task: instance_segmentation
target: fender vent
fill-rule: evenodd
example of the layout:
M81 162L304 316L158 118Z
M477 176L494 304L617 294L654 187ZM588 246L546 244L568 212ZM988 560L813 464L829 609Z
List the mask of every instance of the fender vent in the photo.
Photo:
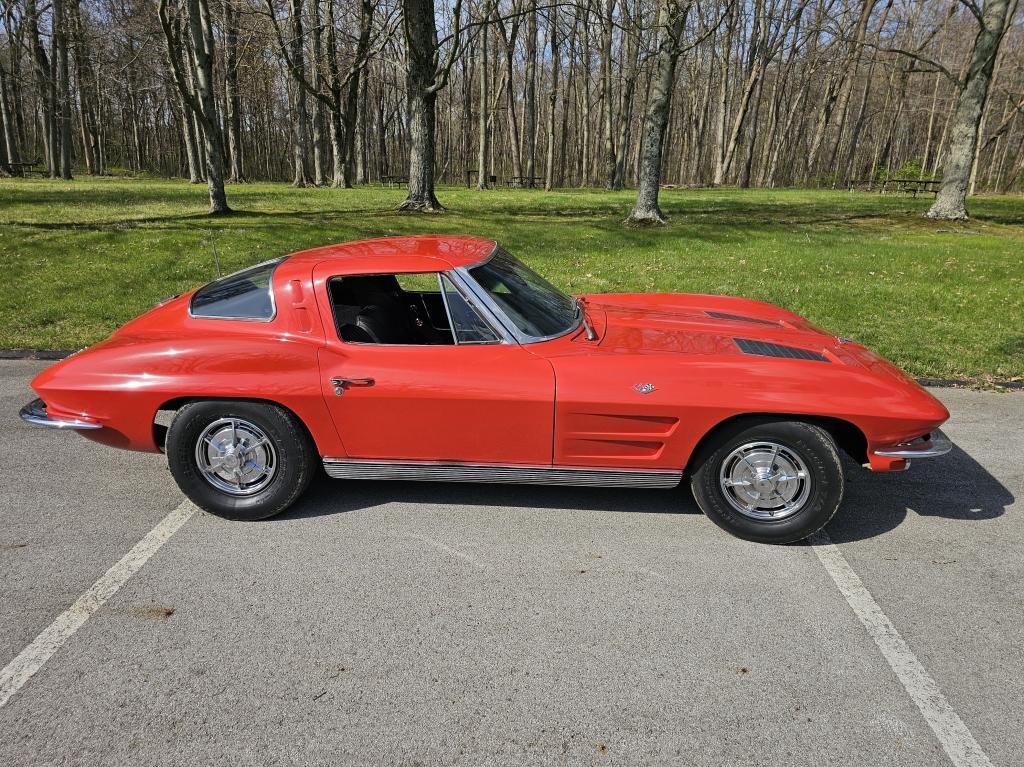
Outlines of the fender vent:
M818 352L772 343L748 339L734 338L735 342L742 352L750 355L829 362L828 358Z
M779 326L779 323L774 321L717 311L711 311L709 310L704 313L711 318L724 320L745 322L764 325Z

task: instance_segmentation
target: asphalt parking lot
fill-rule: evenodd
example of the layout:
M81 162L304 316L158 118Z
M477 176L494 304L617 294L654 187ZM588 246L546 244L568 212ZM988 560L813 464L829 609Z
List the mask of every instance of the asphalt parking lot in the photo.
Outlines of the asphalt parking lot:
M0 764L342 764L1019 765L1024 758L1024 557L1021 552L1024 461L1024 395L936 389L954 415L945 431L958 445L946 458L918 462L904 475L873 475L851 466L846 505L827 530L839 556L878 611L840 589L829 544L770 547L733 540L703 517L685 492L319 481L293 511L259 523L229 523L185 507L162 457L116 452L71 434L30 427L16 419L31 377L45 363L1 361L0 371L0 666L8 666L168 514L177 512L180 528L0 706ZM926 678L892 658L894 642L918 662Z

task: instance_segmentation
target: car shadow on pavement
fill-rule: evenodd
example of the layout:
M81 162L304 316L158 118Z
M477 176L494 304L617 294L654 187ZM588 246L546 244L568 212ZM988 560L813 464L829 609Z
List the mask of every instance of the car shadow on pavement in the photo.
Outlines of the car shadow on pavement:
M308 492L285 513L267 520L303 518L368 509L391 503L478 507L535 508L558 510L568 509L607 512L628 512L656 514L700 513L686 486L667 490L545 486L477 483L339 480L320 475L313 483Z
M877 474L854 466L848 471L844 504L827 529L834 542L846 542L875 537L896 528L910 513L925 517L938 517L961 522L987 520L1002 516L1015 499L1011 491L970 455L954 444L949 454L938 458L915 461L907 472Z
M910 513L965 522L997 518L1016 500L1010 491L967 453L956 446L943 458L915 462L907 473L876 474L846 461L846 493L842 507L827 529L834 542L847 542L875 537L896 528ZM302 498L287 513L266 521L291 520L371 509L391 503L461 506L535 508L659 514L700 513L685 482L673 490L648 490L518 485L332 480L321 474Z

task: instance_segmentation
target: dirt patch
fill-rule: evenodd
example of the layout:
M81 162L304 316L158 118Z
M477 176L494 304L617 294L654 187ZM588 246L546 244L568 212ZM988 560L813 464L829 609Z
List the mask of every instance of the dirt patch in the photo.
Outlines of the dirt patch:
M156 605L138 608L133 611L135 615L142 618L152 620L164 620L168 619L174 614L176 610L173 606Z

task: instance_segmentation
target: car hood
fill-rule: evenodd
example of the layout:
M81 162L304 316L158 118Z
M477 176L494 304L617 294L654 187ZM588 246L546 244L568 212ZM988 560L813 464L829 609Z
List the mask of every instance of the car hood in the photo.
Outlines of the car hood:
M819 353L844 345L835 336L815 326L800 316L774 306L755 301L698 295L621 294L585 296L589 309L604 312L604 325L599 344L606 350L640 353L742 354L736 339L778 344Z
M603 315L599 335L599 346L603 352L634 354L682 354L762 361L766 363L806 363L808 353L822 356L829 362L869 371L884 378L919 388L915 381L894 365L864 346L821 329L797 314L769 304L748 299L696 294L600 294L583 297L591 313Z

